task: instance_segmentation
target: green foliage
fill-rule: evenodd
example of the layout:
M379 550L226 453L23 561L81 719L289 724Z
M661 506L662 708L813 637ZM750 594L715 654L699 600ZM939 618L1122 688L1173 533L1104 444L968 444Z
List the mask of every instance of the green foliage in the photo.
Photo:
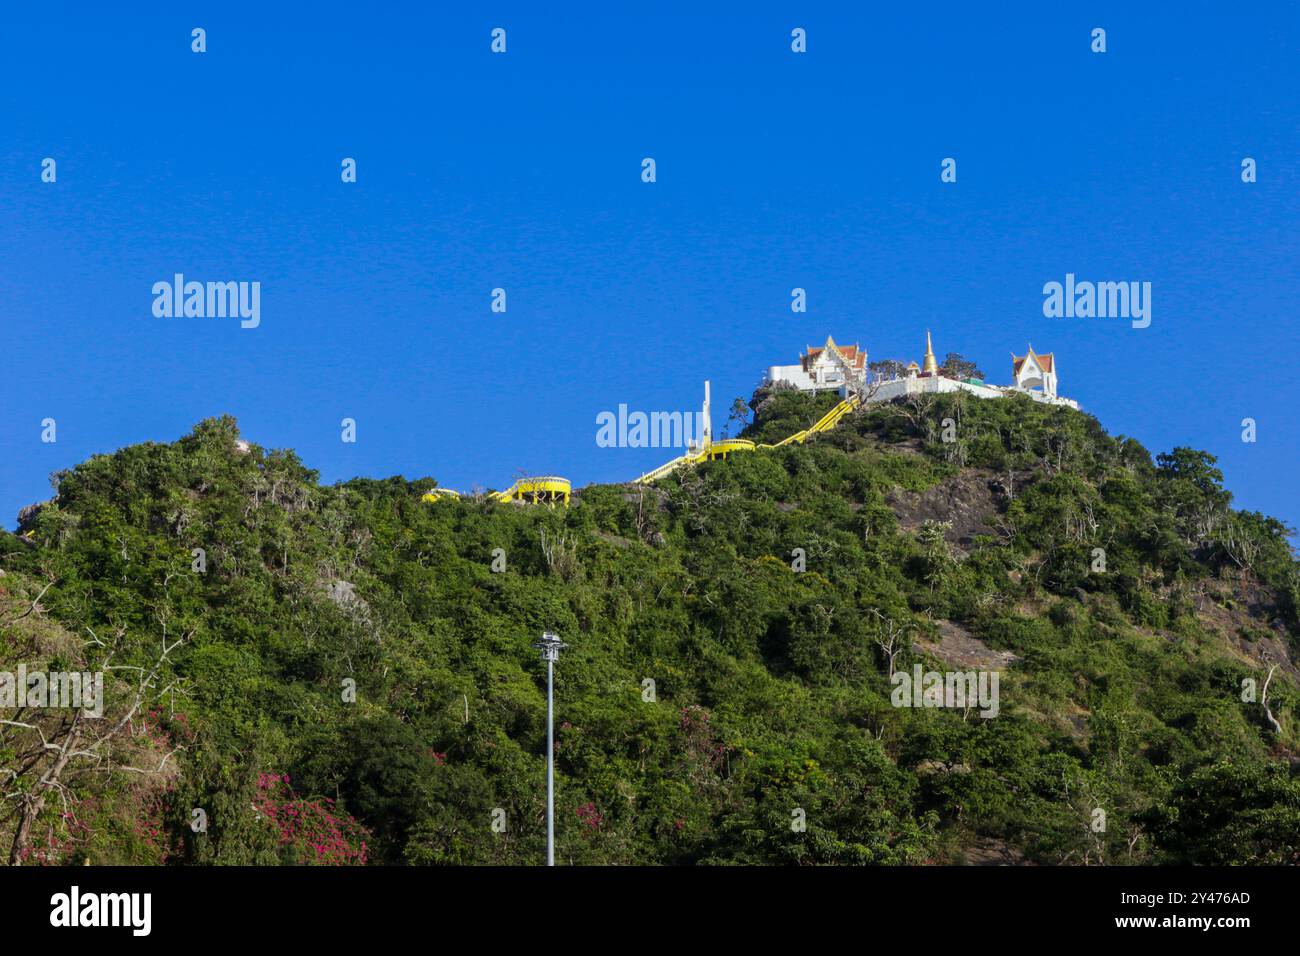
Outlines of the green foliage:
M162 639L182 640L158 679L187 726L173 780L155 790L165 837L156 848L121 824L140 804L139 781L89 773L71 784L93 835L65 833L75 851L105 861L259 864L287 861L255 803L264 774L289 775L292 800L325 802L366 829L372 863L531 864L543 855L544 675L530 642L549 628L570 643L557 670L557 858L572 863L900 864L965 860L974 841L994 841L1038 862L1295 862L1297 789L1280 758L1296 748L1295 691L1286 672L1275 675L1269 696L1281 735L1239 691L1267 668L1229 647L1239 632L1295 649L1298 566L1279 522L1232 508L1213 457L1184 448L1158 458L1079 413L1018 398L988 403L959 395L922 403L874 406L806 444L737 455L670 476L654 487L589 486L565 509L422 498L434 479L358 479L328 488L289 451L238 450L235 421L213 418L174 444L144 444L94 458L57 477L57 496L23 524L31 544L0 534L0 622L21 611L41 582L54 581L28 624L122 636L117 662L145 666ZM889 665L951 668L934 655L942 627L958 627L993 652L1006 652L999 717L890 706ZM839 398L779 390L757 393L745 437L770 444L817 421ZM950 502L932 514L902 510L900 500L943 501L976 479L994 496L973 531ZM5 632L5 661L33 660L36 639L17 625ZM211 820L203 834L189 827L196 806ZM957 442L940 439L943 418L957 421ZM506 553L505 571L491 570L496 548ZM52 805L41 823L64 827Z
M959 381L969 379L983 380L985 376L975 363L965 358L959 353L949 352L939 368L941 375Z

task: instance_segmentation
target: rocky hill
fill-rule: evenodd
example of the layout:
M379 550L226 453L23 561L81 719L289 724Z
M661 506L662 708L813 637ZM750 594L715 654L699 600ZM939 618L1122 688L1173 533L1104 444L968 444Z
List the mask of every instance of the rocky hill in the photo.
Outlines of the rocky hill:
M536 864L544 846L544 684L532 640L552 628L570 645L557 668L557 860L564 863L1300 863L1300 781L1296 774L1300 573L1280 522L1233 508L1211 455L1182 447L1156 457L1072 409L953 396L869 408L806 445L737 455L675 474L654 486L588 486L568 509L469 500L422 501L435 480L359 479L328 488L291 452L244 445L232 418L208 419L176 443L130 446L55 476L56 497L21 514L18 534L0 534L0 670L104 672L103 717L20 706L0 711L1 841L10 862ZM996 706L898 706L901 677L921 671L998 677ZM813 423L831 399L759 392L746 436L769 442Z

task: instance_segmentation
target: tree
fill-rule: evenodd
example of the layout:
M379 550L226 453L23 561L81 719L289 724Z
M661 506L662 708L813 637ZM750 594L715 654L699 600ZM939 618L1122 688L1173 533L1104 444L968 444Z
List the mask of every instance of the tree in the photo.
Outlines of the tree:
M985 378L984 374L975 363L966 359L960 353L948 352L940 368L940 374L951 379L960 380L970 378L982 380Z
M1157 455L1157 474L1165 480L1160 495L1162 505L1175 515L1181 535L1187 544L1198 544L1207 540L1222 524L1231 500L1231 494L1222 488L1223 473L1215 467L1216 457L1206 452L1186 447L1177 447L1171 453Z
M123 703L90 718L84 708L27 707L25 699L11 719L0 720L0 753L6 756L0 764L0 783L4 806L12 809L16 819L8 855L9 865L21 865L33 849L34 830L51 797L59 798L62 820L76 822L76 793L69 783L69 777L134 773L153 778L161 774L180 747L162 754L155 766L134 767L132 762L152 760L157 754L137 739L143 710L149 701L161 701L177 684L159 685L170 666L169 655L193 634L189 633L169 644L165 626L161 633L160 647L147 668L113 663L125 643L126 627L121 627L109 641L102 640L89 626L84 627L96 652L79 654L74 667L50 666L49 670L73 670L84 673L99 672L112 682L101 686L99 705L106 690ZM2 622L6 628L34 613L43 616L39 595L22 615ZM135 680L117 680L117 671L135 672Z
M888 675L891 680L894 674L896 658L901 653L911 648L910 626L886 616L874 607L871 611L876 619L873 638L887 660Z
M884 359L868 363L868 369L873 379L883 382L901 378L906 375L906 365L897 359Z
M1300 782L1292 777L1285 763L1223 758L1179 779L1167 805L1153 808L1150 814L1159 847L1169 855L1169 862L1200 865L1294 865L1300 862Z
M945 536L953 530L953 524L949 521L940 521L926 518L917 532L917 539L923 547L926 566L926 577L932 592L946 581L954 562L954 556Z
M748 426L751 416L751 411L748 404L742 397L736 397L731 406L725 434L729 434L730 427L733 422L738 423L741 431Z

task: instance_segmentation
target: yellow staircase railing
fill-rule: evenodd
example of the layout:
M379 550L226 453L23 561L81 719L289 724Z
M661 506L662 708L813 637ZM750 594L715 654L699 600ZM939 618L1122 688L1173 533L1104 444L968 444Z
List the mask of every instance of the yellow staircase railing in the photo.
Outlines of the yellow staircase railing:
M734 438L712 442L705 450L688 452L638 477L633 484L650 484L687 465L693 465L705 460L722 459L733 453L780 447L792 443L803 444L810 436L833 429L847 414L860 406L861 398L854 396L840 402L813 425L774 444L756 444L748 439ZM489 494L489 500L504 502L516 500L552 504L560 502L567 506L571 496L571 481L557 476L539 476L518 479L507 489ZM444 488L435 488L423 495L422 500L432 503L443 499L457 500L461 497L458 492Z
M701 455L689 453L672 460L638 477L633 483L638 484L649 484L671 473L681 466L701 460Z
M711 459L726 458L729 454L739 451L754 451L757 447L755 443L747 439L733 438L731 439L723 439L712 443L706 451L707 457Z
M508 489L488 495L491 500L505 502L516 500L532 501L534 503L554 503L561 500L567 507L571 493L571 483L568 479L556 476L539 476L518 479Z
M849 413L861 405L860 397L853 396L840 402L809 428L793 434L774 444L758 444L746 439L724 439L714 442L703 452L680 456L651 471L644 474L634 481L639 484L649 484L671 473L681 467L697 463L706 459L724 458L737 451L749 451L779 447L792 443L803 443L812 435L832 429Z
M793 443L803 444L812 435L830 430L835 427L844 416L859 406L861 402L859 397L853 396L840 402L813 425L807 429L793 434L773 445L765 445L759 447L779 447Z

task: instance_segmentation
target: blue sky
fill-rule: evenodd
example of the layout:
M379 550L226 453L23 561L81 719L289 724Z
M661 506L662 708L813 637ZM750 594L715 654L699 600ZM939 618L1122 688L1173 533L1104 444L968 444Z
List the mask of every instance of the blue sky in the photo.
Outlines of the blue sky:
M919 359L927 326L939 352L960 351L1005 384L1013 348L1056 352L1062 393L1155 452L1186 443L1217 454L1238 504L1300 523L1295 493L1300 215L1300 17L1293 5L1004 4L1000 5L733 4L551 5L320 4L299 13L266 3L6 4L0 16L0 330L7 373L0 379L0 521L12 528L18 507L49 496L48 473L129 443L174 440L204 417L231 412L250 441L294 449L329 482L356 476L431 475L450 488L506 487L518 471L565 474L578 485L629 479L666 459L663 450L597 448L595 415L623 404L645 411L694 409L711 378L719 432L731 397L750 395L763 370L832 335L882 358ZM151 285L178 272L194 279L261 282L261 326L244 330L235 319L155 318ZM1082 279L1152 282L1153 323L1043 317L1042 286L1070 272ZM808 313L790 311L791 288L808 289ZM489 52L492 28L507 29L507 54ZM340 182L341 158L357 159L358 182ZM790 52L792 28L807 29L808 53ZM942 158L958 160L958 182L940 182ZM508 313L490 311L492 288L507 289ZM206 28L208 52L192 54L190 30ZM1107 53L1090 52L1092 28L1107 29ZM42 158L56 158L58 182L41 182ZM357 420L356 444L340 441L342 418ZM39 441L45 417L58 421L57 443ZM1257 160L1258 183L1241 182L1240 162ZM1244 417L1258 421L1257 443L1240 441ZM645 156L657 160L657 183L640 181Z

